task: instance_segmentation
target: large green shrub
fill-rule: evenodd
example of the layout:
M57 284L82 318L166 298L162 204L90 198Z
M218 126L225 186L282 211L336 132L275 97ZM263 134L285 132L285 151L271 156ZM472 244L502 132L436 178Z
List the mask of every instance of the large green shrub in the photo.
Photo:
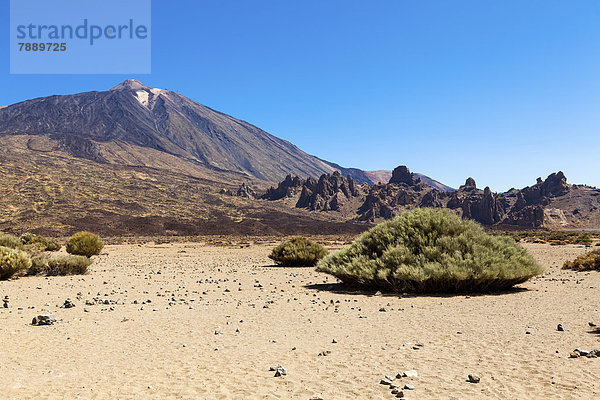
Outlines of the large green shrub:
M19 249L22 247L22 243L19 239L19 238L11 234L0 233L0 246L6 247L14 249Z
M600 249L596 249L584 255L578 257L573 261L566 261L563 266L564 269L569 269L579 271L584 271L595 270L600 271Z
M0 246L0 280L4 280L8 279L18 272L31 267L31 258L26 252L16 249Z
M382 288L399 292L453 292L499 290L521 283L541 273L542 269L526 251L511 238L486 234L478 223L462 219L446 210L438 209L415 209L373 228L359 237L349 248L327 257L318 264L317 270L333 275L344 282Z
M327 255L327 250L321 245L304 237L295 237L279 245L273 249L269 257L278 264L287 267L303 267L316 265L318 261Z
M93 255L98 255L104 246L98 236L92 233L83 231L85 232L79 232L75 234L71 237L67 243L66 247L66 251L71 254L85 256L90 257Z
M61 246L57 242L50 238L31 233L25 233L19 238L23 245L35 247L39 248L40 251L58 251Z

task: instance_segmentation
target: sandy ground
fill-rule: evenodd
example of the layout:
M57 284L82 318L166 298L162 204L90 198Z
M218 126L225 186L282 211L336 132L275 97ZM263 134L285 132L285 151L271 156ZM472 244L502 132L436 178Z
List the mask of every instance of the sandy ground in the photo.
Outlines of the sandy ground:
M86 277L28 277L0 283L0 297L9 296L11 308L0 310L0 399L9 399L147 399L394 399L388 387L378 384L382 377L411 369L418 370L418 378L399 380L416 386L405 394L407 399L591 399L600 397L600 359L568 359L571 350L600 348L600 333L587 326L590 320L600 325L600 273L578 273L559 270L562 262L586 251L573 246L526 245L529 250L547 269L547 274L521 286L524 290L492 295L462 296L377 296L372 292L345 292L333 279L309 269L286 269L273 266L266 256L271 248L264 245L236 248L184 244L107 246ZM44 310L54 313L60 321L52 327L31 326L31 319ZM269 368L280 364L287 368L287 376L275 378ZM465 382L471 372L482 377L479 385ZM85 305L94 298L109 300L109 304ZM77 307L68 309L59 307L70 297ZM566 332L556 331L558 323L565 325ZM411 343L423 343L416 350Z

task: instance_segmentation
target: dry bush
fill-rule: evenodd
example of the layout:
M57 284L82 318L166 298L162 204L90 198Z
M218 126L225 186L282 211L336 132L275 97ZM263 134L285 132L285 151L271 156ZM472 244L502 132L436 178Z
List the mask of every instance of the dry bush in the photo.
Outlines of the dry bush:
M578 257L573 261L568 261L564 263L563 268L568 269L579 271L586 271L595 270L600 271L600 249L596 249L584 255Z
M22 247L22 243L19 239L19 238L11 234L0 233L0 246L6 247L14 249L19 249Z
M17 249L13 249L8 247L0 246L0 280L5 280L11 278L16 273L22 270L25 270L31 267L31 257L25 252Z
M97 235L92 233L83 231L75 234L71 237L67 243L66 247L66 251L71 254L84 256L89 257L100 254L100 252L104 246L102 242Z
M327 255L327 250L321 245L304 237L295 237L279 245L273 249L269 257L281 266L290 267L307 267L316 265L318 261Z
M327 257L318 264L317 271L328 273L345 282L400 292L476 292L506 289L540 274L544 271L525 250L511 238L503 236L493 236L486 234L479 224L462 219L446 210L438 209L415 209L373 228L359 237L350 247Z
M50 257L45 254L41 254L32 258L32 265L27 274L34 275L59 276L70 275L78 275L85 274L88 268L93 262L90 258L83 256L77 256L71 255L54 257Z
M25 233L19 238L23 245L35 247L40 249L40 251L58 251L61 247L57 242L50 238L35 234L31 233Z

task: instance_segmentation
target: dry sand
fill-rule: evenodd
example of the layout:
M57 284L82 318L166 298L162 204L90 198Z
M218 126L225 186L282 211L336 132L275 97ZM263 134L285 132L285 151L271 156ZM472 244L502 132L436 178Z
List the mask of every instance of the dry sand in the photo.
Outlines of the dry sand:
M270 246L253 245L245 249L185 244L107 246L86 277L28 277L0 283L0 297L10 296L11 309L0 309L0 398L5 399L131 399L309 399L318 394L324 399L393 399L388 387L379 384L381 377L412 369L418 370L418 378L401 380L415 385L415 391L405 391L407 399L455 399L478 398L503 399L591 399L600 397L600 359L569 359L569 353L576 348L600 349L600 334L587 325L590 320L600 325L600 272L578 273L559 270L563 261L585 252L584 248L569 246L526 245L533 255L548 269L545 275L521 286L526 290L493 295L463 296L374 296L372 292L345 292L333 284L333 279L309 269L286 269L273 266L267 256ZM41 327L29 325L32 318L45 310L53 312L60 321L53 326ZM275 378L269 368L281 364L287 368L287 376ZM111 300L111 305L84 305L94 297ZM465 382L470 372L482 376L479 385ZM59 308L68 297L75 302L76 308ZM416 350L409 343L423 343L423 347ZM565 325L565 333L556 330L558 323ZM150 299L150 304L132 304ZM324 351L332 352L326 356L317 355Z

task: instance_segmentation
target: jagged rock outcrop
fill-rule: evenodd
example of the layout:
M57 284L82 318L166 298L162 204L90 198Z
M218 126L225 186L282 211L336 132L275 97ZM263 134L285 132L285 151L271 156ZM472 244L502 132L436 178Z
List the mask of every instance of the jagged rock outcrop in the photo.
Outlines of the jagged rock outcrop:
M299 177L288 174L284 180L278 184L277 188L271 187L266 192L261 198L268 200L279 200L287 197L291 197L299 191L307 181ZM308 178L308 180L315 180L312 178Z
M475 180L471 177L470 177L466 180L465 184L460 187L459 190L472 190L477 188Z
M392 177L390 179L388 183L391 184L405 184L409 186L413 186L420 183L420 179L414 177L414 174L410 172L406 166L399 166L394 169L392 173Z
M553 173L545 180L538 178L536 184L522 189L512 189L503 193L493 193L489 187L478 189L474 178L469 178L458 190L451 192L438 190L422 182L405 166L400 166L394 170L389 183L360 187L350 178L343 178L339 172L322 175L318 181L310 177L303 183L301 193L295 207L324 211L338 211L351 199L356 199L352 204L345 207L346 212L356 206L354 220L368 222L376 222L381 219L390 219L404 211L416 207L448 208L465 218L472 219L486 225L508 225L531 228L542 227L547 223L555 225L566 226L595 213L600 207L600 190L585 186L569 185L563 173ZM577 196L571 195L574 190L579 191ZM288 186L292 178L286 178ZM578 204L572 204L574 198Z
M337 170L331 174L324 174L316 181L310 178L304 183L300 197L296 205L299 208L307 208L311 210L330 211L337 211L350 197L356 197L360 195L359 187L354 181L351 176L343 177Z
M528 205L538 203L548 198L564 195L569 189L566 178L561 170L560 172L551 174L547 179L543 181L539 177L535 185L525 188L521 191L524 199Z
M253 198L257 198L256 192L254 191L252 187L244 182L244 183L241 184L236 193L236 196L241 197L255 199Z
M501 219L504 213L503 207L497 201L496 197L487 186L483 191L477 189L474 178L468 178L465 184L460 187L457 191L453 192L446 206L451 209L460 209L463 217L475 220L486 225L492 225L498 223Z

